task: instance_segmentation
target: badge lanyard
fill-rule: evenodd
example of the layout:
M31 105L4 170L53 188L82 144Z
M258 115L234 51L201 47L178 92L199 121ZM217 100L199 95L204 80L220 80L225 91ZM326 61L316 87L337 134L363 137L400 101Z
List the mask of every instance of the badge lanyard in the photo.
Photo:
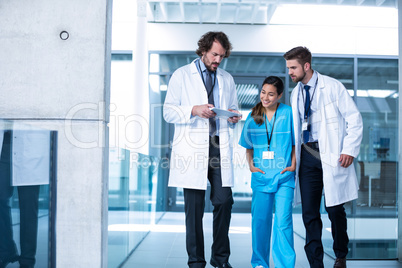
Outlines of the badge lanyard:
M269 135L267 124L268 119L266 115L265 114L264 121L266 129L268 144L268 150L264 152L263 153L263 159L274 159L274 151L270 151L270 145L272 138L275 124L277 111L279 106L279 103L278 103L275 111L274 118L272 126L271 134Z
M305 107L306 105L305 106L306 101L304 97L304 91L302 88L302 94L304 103L304 121L307 122L308 118L308 111L310 111L312 100L313 102L313 97L314 97L318 81L318 77L317 79L314 86L314 90L310 100L309 106L307 107ZM300 86L301 88L301 83Z
M204 78L203 71L201 69L200 63L200 59L197 61L198 65L201 75L202 80L205 87L206 87L206 84ZM214 79L213 80L212 89L215 87L216 79L216 73L214 72L210 72L214 74L213 77ZM213 90L211 90L208 94L208 100L210 96L213 91Z

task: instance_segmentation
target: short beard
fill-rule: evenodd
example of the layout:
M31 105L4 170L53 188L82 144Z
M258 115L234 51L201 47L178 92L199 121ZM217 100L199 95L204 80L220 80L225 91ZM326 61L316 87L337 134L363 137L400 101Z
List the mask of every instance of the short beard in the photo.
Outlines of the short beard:
M303 71L304 74L303 75L299 80L298 78L296 82L295 80L296 83L303 81L304 77L305 79L306 74L307 73Z

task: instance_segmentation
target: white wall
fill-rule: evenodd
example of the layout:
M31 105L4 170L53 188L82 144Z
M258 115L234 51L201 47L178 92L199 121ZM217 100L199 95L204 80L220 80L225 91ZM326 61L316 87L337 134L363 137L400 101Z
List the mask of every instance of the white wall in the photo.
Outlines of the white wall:
M288 25L225 25L203 24L180 24L158 23L148 23L147 28L148 51L192 51L196 49L198 39L208 31L224 31L229 37L234 47L233 52L274 52L283 53L295 46L301 45L306 46L315 54L332 54L398 56L398 27L369 27L355 26L351 27L341 26ZM120 5L115 6L115 14L121 14L113 21L113 50L132 50L136 39L135 32L136 25L135 16L129 16L136 9L128 4L124 4L125 0L119 0ZM119 10L125 9L123 13Z
M283 53L292 48L299 45L306 46L311 50L313 54L356 54L363 55L367 54L372 55L398 55L398 32L397 28L374 28L352 27L305 26L283 25L222 25L200 24L162 24L150 23L148 26L148 49L158 51L194 51L197 47L197 42L201 35L208 31L222 31L226 33L232 43L234 52L276 52Z

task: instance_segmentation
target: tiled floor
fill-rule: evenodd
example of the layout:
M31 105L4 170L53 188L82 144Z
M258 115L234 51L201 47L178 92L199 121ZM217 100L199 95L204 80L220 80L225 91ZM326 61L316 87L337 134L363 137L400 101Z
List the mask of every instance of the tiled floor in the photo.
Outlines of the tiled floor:
M185 247L185 238L184 213L178 213L168 212L163 217L142 242L122 267L125 268L139 267L178 268L186 268L187 258ZM250 214L245 213L243 214L232 214L232 218L230 231L231 249L230 263L236 268L247 268L251 267L250 261L252 249L251 248L251 227L250 229L251 218ZM402 267L402 264L395 261L348 261L348 268L359 268L363 267L380 268L384 267L389 268ZM212 240L212 213L206 213L204 217L205 256L209 261L210 253L210 247ZM309 267L308 262L305 256L303 247L305 243L303 239L295 234L296 264L296 268L305 268ZM324 260L325 267L333 267L333 259L325 255ZM274 267L272 260L269 266ZM208 264L207 267L213 267Z

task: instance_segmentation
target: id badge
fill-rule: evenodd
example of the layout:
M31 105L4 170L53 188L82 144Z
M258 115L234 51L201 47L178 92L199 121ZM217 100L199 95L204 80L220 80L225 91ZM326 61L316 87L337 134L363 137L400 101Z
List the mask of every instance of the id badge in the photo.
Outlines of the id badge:
M304 120L302 123L302 131L307 131L308 129L308 124L307 120Z
M263 154L263 159L274 159L274 151L264 151Z

